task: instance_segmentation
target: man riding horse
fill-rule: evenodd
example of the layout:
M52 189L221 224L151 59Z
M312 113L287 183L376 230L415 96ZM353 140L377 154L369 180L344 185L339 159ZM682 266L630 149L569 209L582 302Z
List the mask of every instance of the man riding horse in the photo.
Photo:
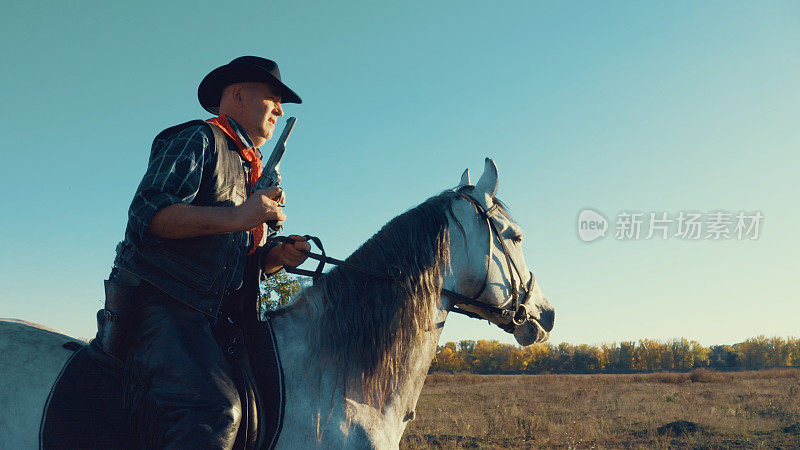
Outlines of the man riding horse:
M260 147L273 136L277 118L283 115L282 103L301 103L300 97L283 83L276 62L255 56L243 56L210 72L201 82L197 93L202 107L217 116L207 121L195 120L163 130L153 141L148 167L131 203L124 241L119 244L111 275L106 283L106 307L98 313L97 345L126 364L126 397L139 426L140 445L168 448L232 448L241 418L241 404L230 365L214 331L221 323L229 320L258 294L258 280L287 266L294 267L304 262L309 244L296 235L294 244L275 245L269 241L267 222L285 220L283 191L277 186L247 194L262 172ZM261 273L256 277L245 275L253 270Z

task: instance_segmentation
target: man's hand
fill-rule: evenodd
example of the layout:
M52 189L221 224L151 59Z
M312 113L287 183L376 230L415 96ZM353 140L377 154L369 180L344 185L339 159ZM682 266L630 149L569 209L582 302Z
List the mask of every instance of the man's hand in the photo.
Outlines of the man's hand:
M249 230L270 221L283 221L287 218L279 205L285 203L285 195L281 188L277 186L271 187L259 190L254 193L242 204L236 207L236 224L240 231Z
M147 231L159 237L170 239L180 239L208 235L250 230L268 221L274 220L283 221L286 217L278 203L285 202L285 195L280 187L275 186L257 191L238 207L211 207L197 206L181 203L176 203L159 210L152 218Z
M289 236L295 241L294 244L282 243L272 248L267 255L265 261L263 270L267 273L272 273L276 272L285 266L292 267L296 267L303 263L307 258L306 252L310 251L310 246L304 237L294 235Z

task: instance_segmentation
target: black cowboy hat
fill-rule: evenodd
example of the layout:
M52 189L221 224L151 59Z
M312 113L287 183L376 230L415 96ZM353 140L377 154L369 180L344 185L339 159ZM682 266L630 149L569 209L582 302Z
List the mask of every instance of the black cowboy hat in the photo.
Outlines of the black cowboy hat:
M217 68L210 72L201 82L198 89L198 97L201 105L204 109L213 114L218 114L222 91L227 86L234 83L249 81L266 83L277 89L283 103L302 103L301 98L281 81L281 77L277 64L271 60L254 56L243 56L233 60L226 65Z

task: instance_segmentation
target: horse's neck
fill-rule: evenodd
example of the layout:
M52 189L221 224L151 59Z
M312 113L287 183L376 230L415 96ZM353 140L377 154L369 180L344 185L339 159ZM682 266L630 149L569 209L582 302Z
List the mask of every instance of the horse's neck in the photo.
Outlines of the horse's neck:
M385 409L373 408L364 403L360 386L349 385L344 396L344 385L337 375L321 366L321 358L311 347L309 328L319 323L313 315L319 312L312 301L301 301L285 313L273 319L273 324L285 373L287 392L286 426L302 427L306 423L309 430L295 429L290 432L301 434L316 430L318 417L323 441L335 438L324 435L326 430L335 435L338 431L347 430L349 444L364 440L379 448L386 446L396 447L408 421L414 418L414 412L426 375L436 351L436 347L442 328L438 326L427 333L433 333L424 345L411 350L408 367L399 373L395 389L390 393ZM436 322L443 322L447 312L442 312Z

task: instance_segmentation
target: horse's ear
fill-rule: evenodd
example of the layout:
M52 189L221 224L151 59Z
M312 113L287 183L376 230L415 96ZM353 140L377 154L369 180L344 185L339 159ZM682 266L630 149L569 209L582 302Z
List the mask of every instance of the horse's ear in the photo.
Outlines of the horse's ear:
M462 187L471 185L469 170L470 169L465 169L461 176L461 179L456 189L458 189Z
M493 200L497 191L498 179L498 174L496 166L491 158L485 158L485 164L484 171L477 183L473 192L473 196L475 199L483 202L485 207L491 207Z

